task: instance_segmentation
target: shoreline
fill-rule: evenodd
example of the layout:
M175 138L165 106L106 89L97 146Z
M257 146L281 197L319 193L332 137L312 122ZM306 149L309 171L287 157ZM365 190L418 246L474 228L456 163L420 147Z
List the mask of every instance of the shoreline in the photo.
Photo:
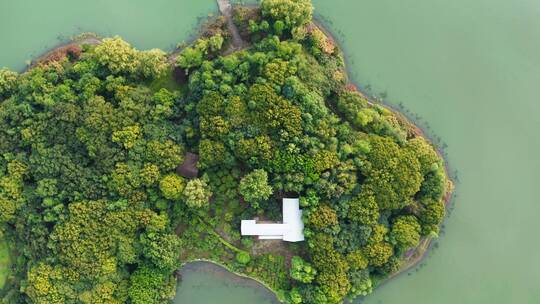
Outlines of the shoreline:
M367 99L369 104L382 106L389 110L393 113L404 118L406 122L410 124L418 131L418 135L428 140L434 146L439 157L444 160L444 172L450 184L447 193L445 193L444 200L446 215L440 226L443 226L445 221L454 202L455 186L457 178L449 173L452 168L444 151L439 143L421 126L418 121L403 111L397 108L384 99L377 99L377 97L371 95L366 91L362 87L357 81L352 79L349 66L350 58L347 56L341 43L329 28L324 19L314 14L313 24L318 28L335 44L344 60L344 69L346 80L349 84L353 85L355 89ZM426 259L428 254L432 248L434 238L428 236L423 238L408 259L406 259L404 265L396 272L390 275L377 285L374 290L386 284L392 280L404 274L413 269Z
M96 45L100 44L102 39L94 33L82 33L77 36L70 38L70 40L62 43L46 51L39 56L31 60L30 64L29 64L23 69L23 73L28 71L38 66L48 59L57 52L70 47L81 46L86 44L89 45Z
M344 51L340 42L325 23L325 21L318 16L314 16L313 25L320 29L336 46L344 61L344 67L343 71L345 75L347 83L351 85L368 100L369 104L382 106L398 116L402 117L406 123L410 124L418 134L416 135L426 138L435 147L438 154L444 161L444 171L447 178L451 185L444 197L445 203L445 210L448 215L454 200L455 186L456 177L449 174L451 167L447 158L442 148L426 130L419 125L418 121L408 115L385 100L371 95L363 89L359 83L351 78L348 66L349 58ZM403 267L380 282L375 286L374 290L409 271L420 264L427 256L433 245L433 238L428 236L423 238L410 256L404 262ZM93 33L83 33L74 37L69 41L57 45L31 61L31 63L24 68L23 73L28 71L35 67L40 65L56 52L65 48L72 46L80 46L86 44L96 45L101 43L102 38ZM182 263L179 271L187 265L200 262L213 264L222 268L237 276L255 281L273 294L277 302L275 303L281 303L276 292L266 284L258 279L232 270L228 267L220 262L206 259L197 259ZM167 53L168 62L172 65L174 59L184 47L178 47ZM201 33L200 29L205 23L199 22L197 32L189 36L189 41L194 41ZM249 5L232 5L235 6L251 6Z
M72 46L80 46L86 44L95 45L100 44L103 38L106 38L110 36L101 36L94 32L82 32L70 37L64 41L59 42L35 57L25 62L25 67L19 70L17 69L12 69L19 73L24 73L39 65L41 63L49 56L61 49ZM187 37L183 41L177 42L173 42L170 51L165 51L168 59L172 65L177 54L188 45L201 36L201 32L204 28L209 19L220 15L219 9L216 2L216 7L207 14L200 15L196 17L195 25L192 30L189 31Z
M182 270L191 265L203 264L209 264L227 272L232 275L236 276L241 279L253 281L252 282L260 286L252 286L256 288L261 288L271 294L273 298L273 302L277 304L282 303L279 299L277 292L274 290L264 282L256 278L247 275L240 272L235 271L226 265L220 262L209 259L196 259L184 262L183 262L176 272L181 274ZM182 285L182 279L181 279L176 284Z

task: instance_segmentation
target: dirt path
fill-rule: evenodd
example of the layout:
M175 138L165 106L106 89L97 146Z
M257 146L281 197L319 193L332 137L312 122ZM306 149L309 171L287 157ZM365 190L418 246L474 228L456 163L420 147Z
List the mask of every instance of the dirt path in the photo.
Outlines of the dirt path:
M232 6L229 0L217 0L218 5L220 11L227 21L227 26L232 38L232 44L230 49L225 53L231 53L237 50L244 48L247 44L241 37L238 29L236 25L233 20L233 11Z
M254 240L254 244L250 251L252 256L257 256L265 254L271 254L285 257L285 262L288 268L290 266L291 260L294 254L288 247L287 243L282 240L260 240L256 239L258 240Z

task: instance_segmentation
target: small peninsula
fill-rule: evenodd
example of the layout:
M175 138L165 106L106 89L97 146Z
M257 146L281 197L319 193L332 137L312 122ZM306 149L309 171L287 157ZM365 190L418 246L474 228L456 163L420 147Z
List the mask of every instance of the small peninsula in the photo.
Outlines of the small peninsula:
M371 100L349 82L343 57L335 41L314 20L311 0L262 0L259 6L230 6L222 0L223 16L211 17L194 41L169 54L157 49L138 51L119 37L99 39L85 37L49 52L23 73L0 69L0 244L6 243L11 254L9 273L2 269L3 287L0 294L3 303L118 303L151 304L169 303L174 298L180 266L193 261L210 261L240 275L257 280L274 292L281 303L336 304L369 294L383 282L415 264L424 255L432 239L437 237L453 187L447 173L444 160L422 131L398 112ZM260 222L277 233L258 230ZM282 219L293 213L292 221Z

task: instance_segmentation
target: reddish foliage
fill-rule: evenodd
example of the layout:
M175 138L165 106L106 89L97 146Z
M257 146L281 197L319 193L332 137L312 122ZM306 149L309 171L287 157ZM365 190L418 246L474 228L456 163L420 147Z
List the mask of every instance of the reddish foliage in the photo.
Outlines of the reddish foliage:
M346 85L345 89L346 91L355 92L357 91L357 87L353 84L350 83Z
M75 44L71 44L66 46L58 48L50 52L46 56L41 62L41 63L46 64L59 61L67 57L70 61L74 61L78 59L82 53L82 49L79 45Z
M240 32L241 37L246 41L250 40L251 35L249 31L249 21L252 20L258 23L261 21L261 13L259 8L253 7L235 6L233 13L233 19L235 23L238 27Z
M203 27L202 33L202 37L209 38L218 34L220 34L225 38L227 38L229 34L226 27L226 19L224 16L220 16L206 23Z
M69 59L73 61L79 59L82 52L82 48L78 45L68 45L66 51L67 56L69 56Z

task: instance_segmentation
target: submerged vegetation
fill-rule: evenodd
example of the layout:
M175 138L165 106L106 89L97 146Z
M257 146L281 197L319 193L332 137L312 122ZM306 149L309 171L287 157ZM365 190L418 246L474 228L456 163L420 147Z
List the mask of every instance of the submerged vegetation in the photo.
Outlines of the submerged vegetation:
M20 74L0 69L0 230L17 255L12 267L12 277L2 292L5 303L167 303L175 294L175 270L184 262L199 259L214 260L232 270L260 280L275 291L281 301L292 303L337 303L370 293L381 281L400 270L423 239L436 236L445 211L444 199L451 189L442 160L432 145L402 116L369 101L348 83L343 61L337 46L312 21L313 8L309 0L263 0L260 7L236 7L233 19L250 47L225 55L230 39L222 19L209 26L200 39L180 52L172 67L162 50L138 51L119 38L104 39L99 45L89 45ZM299 195L304 213L306 242L291 244L240 237L240 220L256 217L272 220L281 218L281 197ZM187 151L198 155L198 178L178 175Z

